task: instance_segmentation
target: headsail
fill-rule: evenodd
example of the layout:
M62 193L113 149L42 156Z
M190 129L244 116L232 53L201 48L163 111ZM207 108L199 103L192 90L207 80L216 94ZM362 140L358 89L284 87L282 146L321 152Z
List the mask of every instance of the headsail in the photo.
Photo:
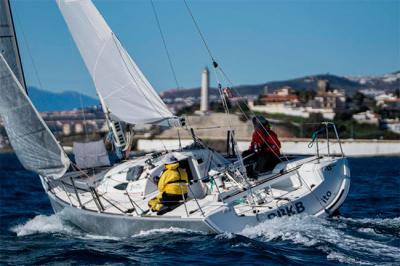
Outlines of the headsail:
M0 0L0 53L2 53L16 77L17 77L20 83L26 91L26 86L21 62L18 47L14 26L11 12L9 0Z
M134 62L115 35L111 30L99 12L90 0L57 0L58 5L63 15L68 27L95 84L97 91L103 98L110 112L120 120L133 124L154 123L173 117L173 115L168 109L159 96Z
M55 178L61 177L67 170L70 164L68 157L62 149L53 135L42 119L25 92L22 86L9 66L2 54L0 52L0 115L12 146L18 158L24 167L43 176L47 176Z

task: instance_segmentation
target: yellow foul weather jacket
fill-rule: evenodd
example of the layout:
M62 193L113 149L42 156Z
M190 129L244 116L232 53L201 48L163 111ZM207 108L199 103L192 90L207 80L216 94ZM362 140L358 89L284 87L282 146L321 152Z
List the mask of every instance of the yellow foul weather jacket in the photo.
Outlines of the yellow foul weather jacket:
M161 195L164 192L168 194L175 195L180 195L188 193L188 175L184 169L179 168L179 162L165 165L166 170L162 174L158 183L158 189Z

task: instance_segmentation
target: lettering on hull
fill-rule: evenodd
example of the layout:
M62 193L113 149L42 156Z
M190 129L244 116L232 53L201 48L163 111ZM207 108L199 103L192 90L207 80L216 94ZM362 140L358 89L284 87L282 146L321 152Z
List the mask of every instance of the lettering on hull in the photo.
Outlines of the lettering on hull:
M293 205L287 206L280 208L276 211L267 215L268 220L269 219L272 219L276 217L290 216L304 212L305 210L304 204L302 202L298 202Z

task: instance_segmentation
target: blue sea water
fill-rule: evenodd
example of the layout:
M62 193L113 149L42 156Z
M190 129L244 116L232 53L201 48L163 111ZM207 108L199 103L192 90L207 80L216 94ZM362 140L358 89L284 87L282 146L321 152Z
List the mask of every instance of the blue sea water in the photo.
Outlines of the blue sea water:
M114 238L88 234L55 215L36 175L23 169L13 154L0 154L0 265L45 264L93 264L97 265L112 264L123 265L127 264L176 265L181 263L211 265L243 264L272 265L400 265L400 157L349 158L352 177L352 183L349 195L341 209L342 216L337 218L323 219L307 216L297 216L267 221L253 228L248 228L239 234L224 234L214 235L172 228L146 231L123 238Z

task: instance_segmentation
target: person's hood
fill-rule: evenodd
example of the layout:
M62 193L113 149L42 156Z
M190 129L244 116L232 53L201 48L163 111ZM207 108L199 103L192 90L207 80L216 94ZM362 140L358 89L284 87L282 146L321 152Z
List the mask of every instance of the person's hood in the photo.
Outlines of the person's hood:
M176 170L179 166L179 162L175 162L177 163L167 164L166 163L165 168L168 170Z

